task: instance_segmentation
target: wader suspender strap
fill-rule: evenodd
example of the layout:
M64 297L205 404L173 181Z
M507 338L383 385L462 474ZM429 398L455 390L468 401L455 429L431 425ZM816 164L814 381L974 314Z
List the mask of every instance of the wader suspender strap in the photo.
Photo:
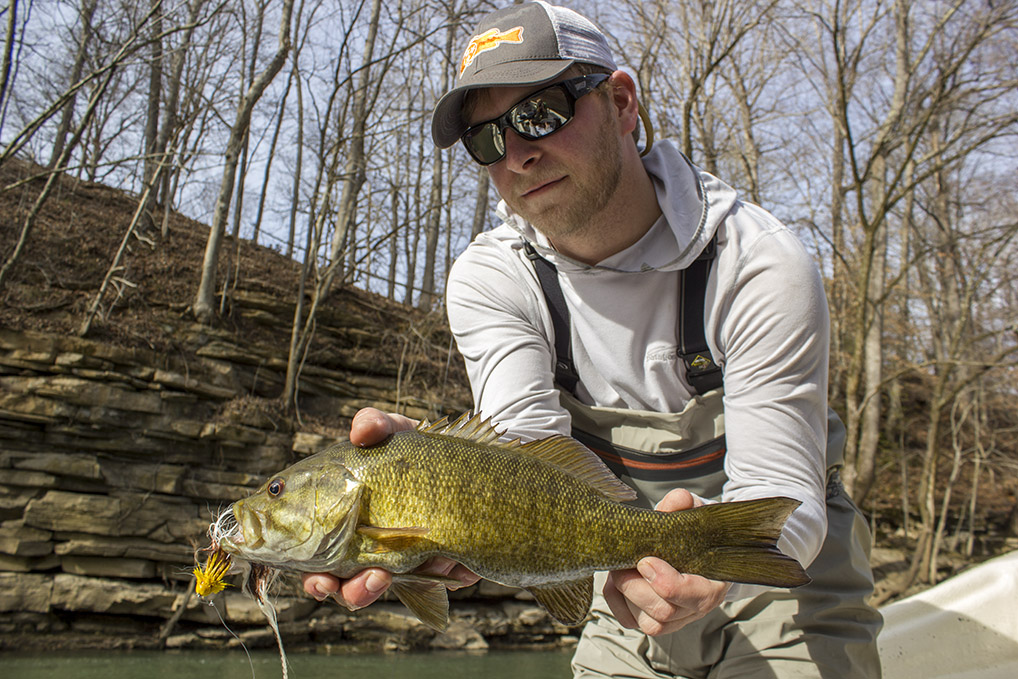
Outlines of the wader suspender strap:
M716 234L694 262L688 267L680 272L680 293L678 323L679 350L678 354L685 365L687 379L695 394L703 394L722 385L723 376L720 368L714 361L707 344L703 320L704 314L706 287L711 265L716 255Z
M556 267L538 254L529 241L525 241L525 254L532 261L545 297L554 328L556 364L555 369L555 382L574 396L579 379L572 359L570 335L570 315L558 280Z
M709 243L697 259L686 269L680 272L680 293L677 335L679 342L678 356L684 361L688 381L696 394L703 394L722 385L722 372L711 356L703 328L704 301L709 271L716 254L716 236ZM554 328L556 361L555 382L574 396L579 379L572 357L570 338L570 315L559 283L555 266L538 254L528 240L524 245L525 254L533 263L546 300Z

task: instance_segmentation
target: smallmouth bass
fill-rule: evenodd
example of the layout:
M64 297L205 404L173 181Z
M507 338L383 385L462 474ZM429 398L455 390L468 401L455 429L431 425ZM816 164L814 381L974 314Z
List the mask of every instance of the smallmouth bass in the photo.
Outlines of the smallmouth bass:
M454 559L485 579L528 590L553 617L568 626L581 623L590 609L594 571L633 568L643 556L658 556L680 571L713 579L790 588L810 582L800 563L778 551L776 544L785 521L800 502L790 498L776 498L717 504L667 514L624 504L637 496L605 467L598 457L574 439L558 435L528 443L500 441L500 433L478 416L463 415L454 422L421 423L416 430L395 433L379 445L361 448L345 441L300 461L269 479L255 494L234 503L212 527L213 543L233 558L276 569L332 573L343 579L371 566L395 573L391 590L423 623L441 632L448 625L447 579L410 572L435 555Z

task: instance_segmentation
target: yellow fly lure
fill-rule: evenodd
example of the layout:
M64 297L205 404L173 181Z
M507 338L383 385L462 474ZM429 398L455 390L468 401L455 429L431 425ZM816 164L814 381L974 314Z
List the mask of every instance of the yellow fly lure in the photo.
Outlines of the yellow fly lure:
M222 591L231 584L225 582L224 579L231 566L231 556L217 547L213 551L205 563L204 567L195 567L193 572L196 579L195 592L203 599Z

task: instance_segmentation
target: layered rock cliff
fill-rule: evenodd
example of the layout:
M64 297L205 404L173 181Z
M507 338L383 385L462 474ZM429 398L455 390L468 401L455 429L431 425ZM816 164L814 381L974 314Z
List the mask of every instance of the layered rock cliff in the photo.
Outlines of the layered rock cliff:
M123 284L101 302L101 315L84 339L77 332L130 218L133 199L109 188L63 179L59 196L45 208L0 306L0 648L53 647L178 647L237 644L274 645L268 626L254 603L233 588L223 593L214 609L191 595L195 549L207 545L205 532L215 510L253 491L267 475L345 435L350 416L365 405L430 418L470 408L463 371L440 312L426 313L351 287L336 290L319 314L311 351L300 375L298 412L285 412L277 400L285 373L299 265L265 248L230 243L240 275L226 290L220 322L213 328L196 323L188 311L207 228L172 214L170 239L136 238L118 276ZM305 597L292 582L282 588L277 601L282 631L288 645L385 648L470 647L540 641L559 643L569 632L511 591L489 585L469 589L454 606L454 624L446 635L436 636L395 603L383 602L356 613ZM34 184L28 182L20 199L10 190L0 197L0 238L10 244ZM231 263L224 257L221 277L229 281Z

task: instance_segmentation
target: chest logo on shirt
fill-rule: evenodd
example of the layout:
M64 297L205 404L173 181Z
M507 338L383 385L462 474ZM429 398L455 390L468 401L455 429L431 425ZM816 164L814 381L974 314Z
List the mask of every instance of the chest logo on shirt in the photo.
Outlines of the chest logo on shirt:
M463 76L465 69L470 66L479 54L495 49L504 44L522 44L524 27L518 26L503 32L496 28L489 29L483 33L473 37L470 41L463 55L459 72L459 77Z

